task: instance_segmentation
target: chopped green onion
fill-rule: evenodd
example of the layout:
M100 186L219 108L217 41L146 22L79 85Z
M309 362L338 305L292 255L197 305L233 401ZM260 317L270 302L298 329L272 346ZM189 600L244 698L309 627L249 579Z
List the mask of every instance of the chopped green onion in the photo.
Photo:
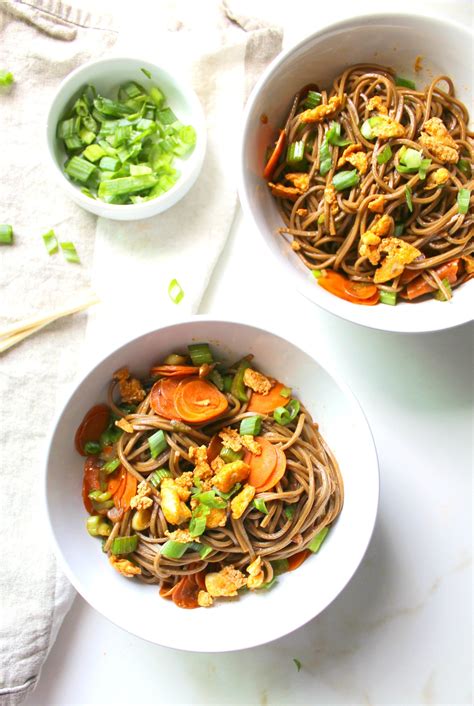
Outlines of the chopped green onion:
M340 191L357 186L359 182L359 175L357 169L352 170L339 172L334 175L332 182L337 191Z
M95 455L99 454L101 450L101 444L93 441L89 441L84 444L84 450L87 455Z
M321 530L317 533L308 546L308 549L314 553L318 552L329 530L328 525Z
M302 666L301 662L297 658L293 658L293 662L295 663L298 673L300 671Z
M288 520L292 520L296 512L296 504L292 504L290 505L286 505L284 511L284 513Z
M292 399L285 407L281 406L276 408L273 413L273 417L278 424L285 426L291 423L295 419L299 412L300 408L300 404L298 400Z
M288 571L289 563L287 559L277 559L279 560L274 560L270 562L273 569L274 576L280 575Z
M223 378L221 374L217 369L213 369L209 374L207 377L209 381L210 381L221 391L223 391L224 387L224 383Z
M231 489L231 490L226 493L218 490L217 488L213 488L218 496L225 500L229 500L241 487L241 483L236 483Z
M333 121L326 135L327 143L338 146L345 146L351 143L351 140L343 139L341 137L341 124Z
M380 302L387 305L392 305L392 306L396 305L397 301L397 293L395 292L390 292L382 290L379 292L380 296Z
M322 100L322 95L318 92L310 90L307 95L304 101L304 106L310 109L314 108L321 104Z
M280 395L286 398L289 398L291 395L292 390L288 387L285 387L281 389L279 393Z
M230 392L231 390L232 383L233 379L233 376L229 375L225 375L223 378L223 391L226 392Z
M98 502L101 503L105 502L111 499L111 493L106 491L96 490L92 490L88 495L89 498Z
M315 270L311 270L312 273L315 278L318 279L322 276L322 270L318 269L313 269Z
M472 172L471 165L470 161L466 159L461 159L456 163L458 168L463 174L469 178L472 176Z
M173 303L178 304L180 303L184 296L184 292L181 286L178 281L174 277L170 282L168 286L168 294Z
M14 81L14 77L12 73L12 72L4 70L0 70L0 86L10 86Z
M80 263L80 259L73 243L69 241L64 242L60 242L60 246L64 256L67 261L71 263Z
M206 528L206 516L197 516L199 517L193 516L189 524L189 532L192 537L197 537L203 534Z
M405 87L414 90L416 90L416 86L414 82L412 80L404 78L399 76L395 76L395 85L399 86L400 87Z
M423 157L423 151L418 151L412 148L406 148L404 145L399 152L399 164L396 165L396 169L401 173L415 172L420 168Z
M9 245L13 243L13 229L11 225L7 224L0 224L0 244L7 244Z
M397 222L395 225L395 236L398 237L402 235L403 235L405 228L405 222Z
M199 493L194 496L197 501L210 508L223 509L227 507L226 502L221 499L217 498L215 491L212 490L200 493Z
M423 158L421 162L418 173L420 180L424 180L426 179L427 171L429 167L431 164L431 159L427 158Z
M317 223L319 225L323 225L325 222L325 217L324 213L322 213L318 216ZM321 271L319 270L313 270L313 275L316 271L316 273ZM316 277L318 276L316 275L315 275Z
M268 590L272 588L273 588L273 586L277 584L277 580L276 577L273 577L272 580L261 585L259 587L257 590Z
M111 548L111 553L115 555L120 555L132 553L136 550L138 543L138 535L133 535L131 536L117 537L113 540Z
M91 162L95 162L99 160L104 157L106 153L104 149L100 145L96 144L89 144L83 152L83 156Z
M327 174L330 170L332 166L332 155L328 144L327 137L327 133L322 142L319 155L320 156L319 169L321 175L323 176Z
M142 73L149 79L153 78L152 77L152 75L150 71L144 68L141 68Z
M109 461L102 467L102 472L103 470L106 474L110 474L116 470L120 465L120 459L116 458Z
M110 156L105 156L101 158L99 165L100 169L105 171L114 172L120 168L121 164L120 160Z
M51 230L46 233L42 235L43 240L46 248L50 256L58 252L59 247L58 246L58 242L54 230Z
M67 163L65 167L65 172L74 180L85 184L96 170L96 166L87 160L77 156L73 156Z
M98 189L99 198L105 200L114 198L120 196L128 196L148 189L154 186L158 183L158 178L152 174L146 174L144 175L123 177L112 179L102 180Z
M114 506L114 501L110 499L102 502L98 502L97 500L91 499L91 503L93 508L95 512L100 513L101 513L110 509Z
M392 152L391 148L389 144L386 144L383 149L377 155L377 162L381 165L386 163L390 160L392 156Z
M201 545L198 551L201 559L205 559L208 555L212 553L213 549L212 547L205 545Z
M193 547L193 543L183 543L177 542L173 540L169 540L164 544L163 544L160 552L161 556L171 559L177 559L181 558L188 549Z
M290 144L287 151L287 163L292 166L297 166L301 164L304 159L305 144L304 140L299 140Z
M106 537L110 535L111 531L111 526L102 516L98 515L92 515L87 518L86 523L86 528L89 534L95 537L99 536Z
M245 358L240 361L232 382L230 391L232 395L242 402L247 402L247 395L245 390L245 386L243 380L246 369L250 367L250 362Z
M256 509L260 512L266 514L268 514L268 510L267 508L264 500L260 498L257 498L253 500L253 504Z
M240 435L247 435L258 436L261 430L262 420L261 416L256 415L258 416L246 417L241 421L239 431Z
M188 344L188 351L194 366L200 366L204 364L212 364L214 360L208 344L206 343Z
M241 459L243 454L242 451L236 452L229 448L224 446L219 454L222 459L227 463L231 463Z
M161 485L161 481L165 478L172 477L171 473L167 468L162 468L156 470L148 476L147 480L153 487L157 488Z
M165 108L165 109L158 111L158 118L160 122L164 125L169 125L175 123L177 120L176 116L173 111L169 108Z
M151 457L155 459L168 447L168 443L165 436L164 432L160 429L149 437L148 440L149 447L150 449Z
M441 301L447 301L448 299L445 295L441 289L440 289L435 292L434 297L436 300ZM443 278L442 283L450 295L451 293L452 295L452 289L449 281L447 278Z
M405 188L405 197L408 208L411 212L413 212L413 208L412 195L411 188L407 185Z
M373 141L377 136L374 131L374 128L383 124L384 120L379 116L375 115L365 120L361 126L360 131L363 137L369 141Z
M108 429L104 432L102 434L100 438L100 442L102 449L107 446L114 444L120 437L123 433L123 430L113 425L113 419Z
M463 188L459 190L457 198L458 212L461 214L467 214L469 208L471 192L467 189Z

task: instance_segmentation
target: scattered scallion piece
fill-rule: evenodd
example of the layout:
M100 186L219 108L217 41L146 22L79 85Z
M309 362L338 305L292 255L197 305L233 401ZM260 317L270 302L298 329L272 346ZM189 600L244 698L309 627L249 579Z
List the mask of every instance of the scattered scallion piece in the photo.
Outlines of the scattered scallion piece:
M281 425L286 426L294 420L298 414L300 409L300 404L298 400L292 399L285 407L281 406L276 408L273 413L273 416L276 422Z
M50 256L58 252L59 248L57 238L55 234L54 230L51 230L46 233L42 235L43 240L46 248Z
M164 545L163 543L160 553L162 557L173 559L177 559L181 558L188 549L193 547L193 543L182 543L172 540L168 540Z
M288 571L289 563L287 559L279 559L271 561L271 565L273 569L274 576L280 575Z
M327 143L337 146L345 146L351 143L351 140L341 138L341 124L337 122L333 121L326 135Z
M0 70L0 86L10 86L14 81L14 77L12 73L12 72L4 70Z
M240 483L236 483L231 489L231 490L226 493L214 488L215 491L218 496L225 500L229 500L233 495L237 493L237 491L241 489L241 485Z
M60 246L64 256L67 261L71 263L80 263L80 259L74 244L69 241L64 242L60 242Z
M412 80L399 76L395 76L395 85L396 85L400 87L405 87L414 90L416 90L416 86L414 82Z
M284 511L284 513L288 520L292 520L296 512L296 505L292 504L293 505L286 505Z
M184 291L178 281L174 277L170 282L168 286L168 294L173 303L178 304L180 303L184 296Z
M239 431L240 435L247 435L258 436L261 430L262 420L261 416L256 415L251 417L245 417L241 422Z
M458 212L461 214L467 214L469 208L471 192L470 190L463 188L459 190L457 198Z
M221 374L217 369L213 369L209 374L207 377L209 381L210 381L221 391L223 391L224 387L224 382L223 378Z
M359 182L359 174L356 168L355 170L343 171L339 172L334 175L332 182L337 191L340 191L357 186Z
M85 184L94 173L96 170L96 166L87 160L77 156L73 156L66 164L65 171L73 180Z
M259 587L257 590L268 590L278 583L276 577L273 577L272 580L261 585Z
M377 155L377 163L381 165L387 163L390 159L392 156L392 152L391 148L389 144L386 144L383 149Z
M168 444L164 432L160 429L148 438L148 444L150 449L151 457L155 459L168 447Z
M102 471L106 473L107 474L109 474L115 471L120 465L120 459L116 458L109 461L102 467Z
M113 540L111 548L111 553L115 555L129 554L135 551L137 547L138 543L138 536L136 535L129 536L117 537Z
M306 99L305 97L304 104L305 108L311 109L316 107L321 104L322 100L322 95L318 92L310 90L307 94Z
M98 515L92 515L87 518L86 523L86 528L89 534L94 537L100 536L105 537L109 536L111 532L111 526L102 516Z
M463 158L458 161L456 166L457 166L460 171L466 176L469 178L472 176L472 172L470 160L466 159Z
M363 137L369 141L373 141L376 137L374 130L374 128L383 124L383 119L379 116L375 115L365 120L361 126L360 131Z
M156 470L148 476L147 481L157 489L160 485L162 480L167 477L172 477L172 473L168 470L170 469L162 468Z
M246 369L250 367L250 364L248 360L244 358L240 362L233 378L230 391L232 395L242 402L247 402L247 394L245 390L245 386L243 380Z
M212 490L196 494L194 497L198 502L211 508L220 509L226 508L226 502L215 495L217 494Z
M199 517L194 516L191 520L189 526L189 532L192 537L197 537L203 534L206 528L206 516L197 516Z
M231 390L232 383L233 379L233 375L225 375L223 378L223 391L226 392L230 392Z
M150 71L144 68L141 68L142 73L149 79L153 78L152 77L152 75Z
M300 671L302 666L301 662L297 658L293 658L293 662L295 663L298 673Z
M84 450L87 455L95 455L99 454L101 450L101 446L100 443L95 442L91 441L89 441L84 444Z
M13 244L13 229L11 225L7 224L0 224L0 244L9 245Z
M424 180L426 179L427 171L429 167L431 164L431 159L427 158L423 158L421 162L418 172L420 180Z
M393 306L396 305L397 301L397 293L395 292L390 292L382 290L381 289L379 293L380 297L379 301L384 304Z
M405 228L405 223L403 222L397 222L395 225L395 236L398 237L402 235L403 235Z
M242 459L242 452L236 452L229 448L224 446L219 454L222 459L227 463L231 463Z
M304 159L305 144L303 140L300 140L295 142L290 143L287 152L287 163L292 166L300 166Z
M288 387L285 387L281 389L279 393L280 395L286 398L289 398L291 395L292 390Z
M319 269L315 269L311 270L312 273L315 278L318 279L322 276L322 271Z
M419 151L412 148L403 146L399 152L399 163L395 168L401 173L414 172L419 169L423 158L423 153L420 149Z
M111 499L111 493L110 493L106 491L96 490L92 490L88 495L89 498L98 502L101 503L105 502Z
M320 159L319 168L320 174L323 176L327 174L330 170L332 166L332 155L328 144L327 133L322 141L319 155Z
M205 559L208 555L212 553L213 550L212 547L205 545L201 545L198 551L199 555L201 559Z
M436 300L441 301L448 301L448 298L446 297L441 289L440 289L435 292L434 297ZM449 281L446 277L442 281L442 283L450 295L452 294L452 289Z
M212 364L214 360L208 344L206 343L188 344L188 351L194 366L200 366L204 364Z
M318 552L323 542L327 535L329 530L328 525L321 530L315 536L308 546L308 549L314 553Z
M413 205L411 188L407 185L405 188L405 197L408 208L412 213L413 211Z
M267 508L264 500L260 498L257 498L253 500L253 504L256 509L260 512L264 514L268 514L268 510Z

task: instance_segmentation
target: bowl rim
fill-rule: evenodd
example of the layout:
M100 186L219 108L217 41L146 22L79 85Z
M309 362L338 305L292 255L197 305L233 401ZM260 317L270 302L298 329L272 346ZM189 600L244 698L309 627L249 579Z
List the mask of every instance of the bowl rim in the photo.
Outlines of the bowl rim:
M263 326L258 323L247 323L240 319L197 314L177 319L166 319L161 326L148 329L130 339L125 338L118 344L109 346L100 356L100 360L87 366L65 391L46 438L44 458L41 481L42 489L42 512L53 550L60 567L74 588L91 607L121 629L152 644L190 652L221 653L253 648L266 644L289 635L320 615L341 594L357 572L365 556L372 538L378 514L380 498L380 469L376 445L371 428L361 404L349 385L339 374L332 363L323 356L316 358L304 347L287 339L272 327ZM66 557L63 553L57 540L49 509L48 480L48 469L55 434L63 414L70 404L73 397L89 376L112 355L145 337L172 327L190 325L201 322L211 324L224 324L248 328L278 338L296 348L321 367L352 404L355 412L364 428L367 442L367 464L371 469L371 476L373 503L366 514L365 537L358 550L356 559L347 578L332 597L324 602L315 615L306 616L290 629L263 639L258 638L235 646L213 649L188 648L165 641L152 640L135 632L112 612L108 613L96 605L95 597L82 584L81 578L70 568Z
M295 44L281 51L265 69L254 86L247 100L244 110L241 129L237 187L240 202L245 215L251 222L271 253L274 262L292 281L298 293L323 310L345 321L367 328L385 332L405 334L419 334L447 330L466 324L474 320L474 311L470 315L466 307L466 313L457 317L452 316L448 322L436 317L420 317L416 329L397 322L391 323L389 317L384 325L369 319L362 321L349 313L354 310L348 308L349 303L332 296L335 302L328 298L321 299L310 295L307 285L308 281L303 281L303 274L292 262L286 261L268 242L266 237L256 223L248 194L246 171L246 146L251 126L249 118L261 89L285 61L307 44L316 40L329 33L363 23L369 25L380 22L433 23L438 25L443 32L450 31L462 33L467 38L473 40L474 31L454 20L432 13L424 15L418 13L384 11L375 13L371 12L361 13L323 26L302 38Z
M207 147L207 126L204 110L196 92L185 77L166 62L156 63L132 54L102 57L85 62L67 74L56 89L48 108L43 132L48 164L57 182L65 191L69 197L88 211L107 218L130 220L150 217L167 209L179 201L192 186L201 172ZM192 125L196 131L197 138L195 147L189 158L195 164L186 176L181 175L172 188L150 201L134 204L109 204L99 199L92 200L81 192L80 187L71 182L65 175L56 158L52 148L56 135L51 140L49 135L52 112L61 101L63 109L72 96L60 101L61 94L67 90L68 84L83 73L85 83L89 70L94 67L102 67L123 61L137 63L150 71L161 72L172 83L190 106L192 117ZM92 204L98 207L92 209Z

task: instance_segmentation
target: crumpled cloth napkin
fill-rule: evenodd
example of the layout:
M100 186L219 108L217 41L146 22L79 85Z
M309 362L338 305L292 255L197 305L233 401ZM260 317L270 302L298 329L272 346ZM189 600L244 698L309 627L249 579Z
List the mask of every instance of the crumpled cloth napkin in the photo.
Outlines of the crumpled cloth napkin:
M194 3L181 0L147 4L148 38L142 12L131 13L142 20L134 27L131 17L118 17L118 23L55 0L0 0L0 67L13 71L16 81L10 92L0 95L0 222L13 224L16 244L0 248L1 317L4 325L56 307L93 287L104 301L92 314L80 314L58 321L1 355L0 361L0 534L3 543L0 582L0 703L4 706L18 705L34 688L44 661L75 594L58 567L51 551L42 508L42 475L46 434L65 386L69 386L86 359L96 358L119 338L160 323L161 315L195 313L229 231L236 204L236 153L244 99L259 73L281 47L281 32L242 17L236 0L221 6L218 2ZM166 55L188 76L203 103L208 125L208 148L203 171L190 193L171 210L146 222L124 224L95 218L62 196L46 169L43 149L45 115L59 82L77 65L106 53L126 51L158 63ZM40 235L54 227L60 240L73 240L81 257L81 265L68 264L59 254L49 258ZM168 299L168 282L176 277L186 293L178 307ZM137 291L144 304L137 307Z

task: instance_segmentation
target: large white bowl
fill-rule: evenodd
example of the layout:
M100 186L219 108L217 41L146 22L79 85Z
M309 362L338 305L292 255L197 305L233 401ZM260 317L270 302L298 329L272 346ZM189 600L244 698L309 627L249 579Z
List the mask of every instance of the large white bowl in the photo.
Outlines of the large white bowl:
M285 239L276 232L283 224L275 202L262 177L266 149L284 123L296 91L305 84L316 83L321 87L330 86L334 78L346 68L354 63L371 62L394 67L399 75L415 79L417 86L425 86L435 75L446 74L454 80L458 97L472 107L472 53L473 37L469 29L445 20L406 14L379 14L349 19L332 25L313 34L277 57L267 69L253 90L245 110L239 181L239 195L244 210L253 220L275 258L274 262L285 269L286 275L303 295L324 309L352 322L382 330L402 332L423 332L449 328L472 320L474 280L456 290L452 301L445 303L431 300L413 304L401 302L394 307L384 305L365 307L346 302L321 288ZM423 70L415 75L413 66L417 55L423 56ZM266 125L260 120L262 113L269 117Z
M198 652L217 652L241 649L265 643L289 633L320 613L341 591L355 572L364 555L374 527L378 501L378 465L373 439L363 412L347 385L320 363L291 343L270 332L243 324L199 317L153 331L130 341L104 359L81 380L63 407L52 432L45 468L45 495L47 512L57 554L67 575L77 590L93 607L120 627L155 644ZM106 399L106 391L112 372L128 364L134 373L146 375L150 365L193 340L208 341L224 356L234 360L249 352L255 355L257 365L290 385L308 407L339 462L345 485L345 503L341 514L320 551L297 570L278 578L278 585L268 592L249 593L232 602L217 604L210 609L182 610L159 596L158 587L123 578L110 567L98 541L91 538L85 530L85 513L81 498L83 460L74 449L73 440L76 429L88 408Z
M195 182L201 170L206 150L206 125L203 110L195 93L185 80L172 70L140 59L128 57L115 57L88 62L69 74L60 85L53 100L47 117L46 134L47 151L51 168L58 183L68 196L80 206L96 215L115 220L138 220L148 218L166 210L183 198ZM99 93L109 98L116 98L119 85L132 79L147 88L154 84L162 90L170 106L181 123L194 126L196 133L196 143L193 151L186 158L174 160L177 168L181 174L176 183L166 192L152 200L134 204L109 204L99 199L90 198L81 192L81 187L70 181L64 172L63 165L67 158L62 142L57 137L57 125L82 88L89 84L93 84ZM147 71L152 75L149 79L140 69Z

